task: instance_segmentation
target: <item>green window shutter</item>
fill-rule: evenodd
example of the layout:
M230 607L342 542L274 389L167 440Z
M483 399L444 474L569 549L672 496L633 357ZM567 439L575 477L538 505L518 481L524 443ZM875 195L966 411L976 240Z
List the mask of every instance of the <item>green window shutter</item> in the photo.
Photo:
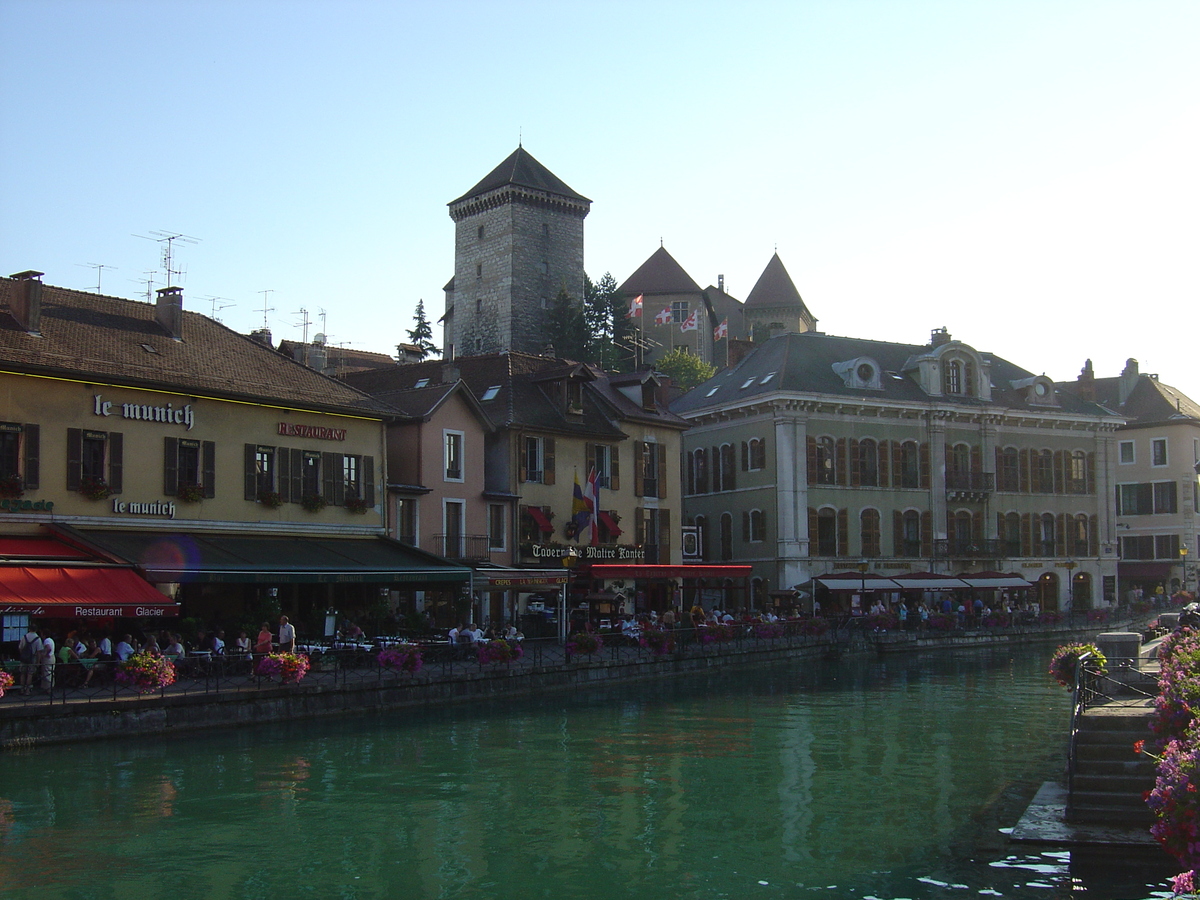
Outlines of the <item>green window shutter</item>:
M178 495L178 439L173 437L164 437L164 465L163 470L164 474L163 491L169 498Z
M109 471L108 487L114 493L121 493L123 486L123 434L118 432L108 432Z
M40 426L36 424L25 424L23 428L24 472L23 482L26 489L38 489L40 479Z

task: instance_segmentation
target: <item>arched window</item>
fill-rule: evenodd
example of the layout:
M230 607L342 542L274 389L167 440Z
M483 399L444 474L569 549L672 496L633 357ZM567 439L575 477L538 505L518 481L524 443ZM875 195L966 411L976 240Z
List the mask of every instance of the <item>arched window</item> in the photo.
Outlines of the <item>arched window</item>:
M1054 556L1057 551L1055 520L1054 514L1046 513L1035 519L1039 527L1039 534L1035 536L1035 542L1038 546L1040 555Z
M1004 516L1004 528L1001 536L1004 543L1006 556L1012 558L1021 556L1020 514L1011 512Z
M818 531L817 538L818 556L836 556L838 552L837 531L837 514L834 509L825 508L818 510Z
M1034 451L1034 491L1041 493L1054 493L1053 460L1053 453L1049 450Z
M833 437L823 436L816 439L816 464L817 484L832 485L836 483L835 451L835 443Z
M723 444L717 452L719 458L714 460L713 491L726 491L733 490L735 486L736 454L733 444Z
M690 454L689 461L690 461L689 482L690 492L694 494L703 494L708 492L708 477L707 454L705 448L698 448Z
M746 459L745 462L745 468L750 471L758 471L764 469L766 465L766 457L765 440L757 438L752 438L747 443L745 450Z
M859 483L864 486L878 486L879 482L878 444L872 439L862 439L858 445L859 475Z
M901 446L900 471L897 473L900 487L909 488L918 488L920 484L920 454L918 442L913 441L906 441Z
M721 535L720 558L723 562L733 559L733 516L729 513L723 513L720 522Z
M961 362L955 359L943 361L942 369L943 375L943 393L950 394L958 394L962 393L962 380L963 374Z
M872 557L881 557L880 515L877 509L863 509L860 515L860 528L861 552L863 556Z
M766 539L765 532L765 516L762 510L752 510L749 514L749 540L752 542L761 542Z
M973 542L972 535L972 522L970 512L961 510L955 513L951 513L948 518L949 541L952 555L957 556L965 556L970 554Z
M950 448L947 454L947 488L962 490L971 490L971 453L970 446L964 443L959 443Z
M1072 545L1070 553L1077 556L1090 556L1089 543L1089 520L1087 514L1079 514L1072 520Z
M903 513L902 520L902 546L897 549L897 555L907 557L919 557L921 553L920 514L914 510L908 510Z
M1083 450L1076 450L1069 456L1068 492L1074 494L1087 494L1087 456Z
M1020 490L1019 467L1019 453L1016 447L1006 447L1001 450L999 456L999 470L997 478L998 482L997 486L998 490L1015 492Z

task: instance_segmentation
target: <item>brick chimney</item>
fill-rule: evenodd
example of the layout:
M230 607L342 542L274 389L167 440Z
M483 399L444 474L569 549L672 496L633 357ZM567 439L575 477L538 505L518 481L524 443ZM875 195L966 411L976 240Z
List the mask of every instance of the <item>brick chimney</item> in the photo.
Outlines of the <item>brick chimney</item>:
M22 329L31 334L39 334L43 285L40 279L44 273L30 270L11 275L11 278L16 282L10 304L10 311Z
M1133 358L1128 358L1124 369L1120 374L1118 382L1119 390L1119 404L1123 405L1136 386L1140 378L1138 361Z
M1081 399L1094 402L1096 398L1095 387L1095 379L1092 360L1087 358L1084 366L1079 375L1077 381L1077 396Z
M157 290L156 319L172 338L176 340L181 340L183 295L182 288L176 287L168 287Z
M755 349L754 342L750 341L730 339L728 347L728 366L733 367L737 365Z
M952 337L945 326L931 330L931 347L939 347L952 341Z
M272 334L269 328L264 328L252 330L249 337L253 340L269 348L274 348L272 338Z

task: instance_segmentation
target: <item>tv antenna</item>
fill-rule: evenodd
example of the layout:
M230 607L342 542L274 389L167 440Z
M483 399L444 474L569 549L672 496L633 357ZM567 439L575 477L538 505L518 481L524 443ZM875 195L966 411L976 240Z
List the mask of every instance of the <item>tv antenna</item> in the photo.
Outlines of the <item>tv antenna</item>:
M327 337L327 311L323 308L318 308L318 315L321 321L321 330Z
M107 268L116 270L118 267L106 264L86 263L88 264L75 264L79 266L91 268L96 270L97 277L96 292L101 293L101 282L102 270Z
M308 341L308 329L311 322L307 308L301 307L294 315L301 315L302 337L302 343L307 345Z
M140 284L145 286L145 295L147 303L153 302L153 288L156 282L155 277L157 274L157 270L150 270L143 273L146 277L139 279L129 279L134 283Z
M158 231L150 231L152 237L144 235L133 235L140 238L154 241L162 244L161 255L162 263L166 276L168 287L172 286L173 276L183 274L186 270L173 268L175 241L184 244L198 244L201 240L181 233Z
M213 296L200 297L201 300L210 302L212 310L210 318L218 322L223 321L217 316L217 312L226 308L236 306L236 303L229 298Z
M269 301L269 294L274 292L274 289L268 289L257 292L263 295L263 330L269 330L268 313L275 311L275 308L268 308L267 304Z

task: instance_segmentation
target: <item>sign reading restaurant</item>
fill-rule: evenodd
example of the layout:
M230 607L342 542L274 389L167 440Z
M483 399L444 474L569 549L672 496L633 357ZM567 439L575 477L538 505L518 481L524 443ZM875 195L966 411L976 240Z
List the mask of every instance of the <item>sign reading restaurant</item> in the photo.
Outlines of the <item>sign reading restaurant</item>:
M306 425L283 422L278 422L278 434L282 436L297 437L324 440L344 441L348 430L327 427Z

